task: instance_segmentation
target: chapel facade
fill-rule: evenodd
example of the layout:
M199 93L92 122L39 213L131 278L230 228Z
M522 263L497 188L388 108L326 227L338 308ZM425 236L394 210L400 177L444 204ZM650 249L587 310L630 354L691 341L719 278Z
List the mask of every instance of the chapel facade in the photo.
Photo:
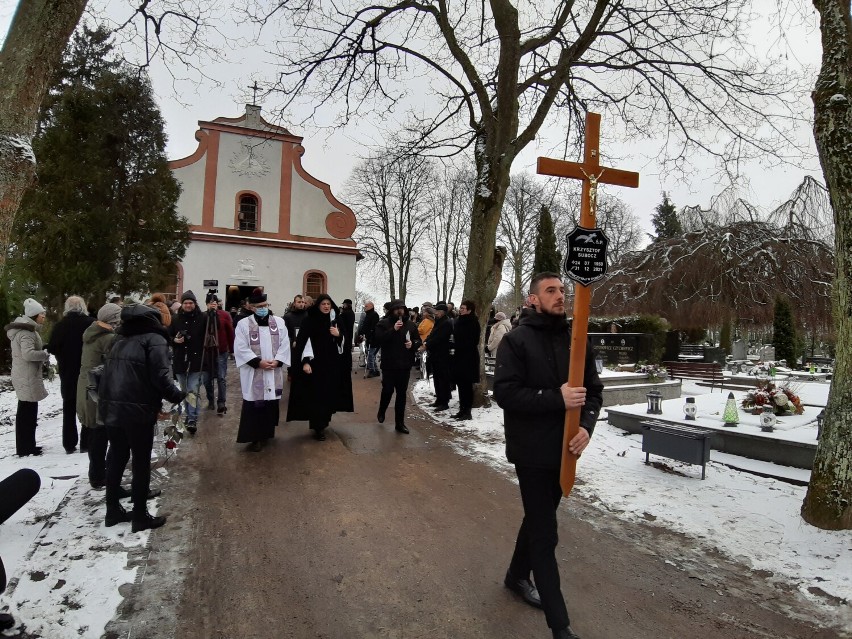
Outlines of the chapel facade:
M175 293L192 289L202 304L209 281L217 281L219 294L228 309L238 305L256 286L265 289L275 313L282 313L295 294L330 294L336 302L355 297L355 264L359 254L352 236L357 224L353 211L335 198L328 184L308 174L301 165L302 138L262 119L259 105L247 105L245 114L236 118L219 117L211 121L199 121L198 148L190 156L168 163L182 190L177 211L190 222L191 240L183 260L177 267Z

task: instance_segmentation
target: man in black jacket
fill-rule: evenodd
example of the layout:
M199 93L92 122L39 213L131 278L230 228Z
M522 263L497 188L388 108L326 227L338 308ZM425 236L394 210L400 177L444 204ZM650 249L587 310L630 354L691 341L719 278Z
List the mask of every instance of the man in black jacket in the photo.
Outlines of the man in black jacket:
M76 404L77 384L80 371L83 343L82 338L84 331L96 320L87 314L86 307L83 299L77 296L69 296L65 303L63 318L55 326L45 350L57 357L63 404L63 428L62 432L63 446L68 454L75 452L79 440L81 450L85 451L88 446L88 428L81 426L78 440Z
M375 377L379 375L376 365L375 360L378 349L374 344L374 337L375 329L380 319L379 315L375 310L373 302L369 301L365 303L365 318L359 327L357 335L358 341L364 343L367 350L367 356L366 367L367 377Z
M189 289L181 296L181 309L168 328L173 345L173 364L174 372L182 390L189 394L190 401L185 402L186 419L185 426L192 435L197 431L201 387L206 385L213 367L213 363L218 361L218 350L215 346L211 348L205 348L205 340L209 316L198 309L196 296Z
M435 319L434 326L424 342L423 347L428 353L428 360L431 366L436 396L436 400L432 405L436 412L448 410L452 391L452 359L450 353L453 326L451 321L447 316L448 308L446 303L438 302L435 306Z
M587 347L583 387L569 387L567 383L571 334L565 315L564 286L558 274L546 272L534 276L531 283L529 300L535 311L522 315L518 327L504 337L497 354L494 385L494 398L503 409L507 457L516 468L524 509L524 518L519 531L514 552L504 583L531 605L542 608L555 639L578 639L572 629L560 585L555 550L558 540L556 511L562 496L559 480L565 415L566 409L582 407L579 432L569 444L570 453L579 456L587 446L601 408L603 387L597 374L591 346ZM529 579L532 570L535 586Z
M403 300L396 299L391 302L389 315L379 321L376 327L374 337L375 344L382 349L382 388L377 416L378 423L384 423L386 413L391 397L396 392L395 409L395 428L397 432L408 434L409 430L404 422L404 416L408 385L415 354L421 343L416 324L408 320L408 312Z
M106 478L106 509L105 525L110 526L131 520L131 515L120 506L120 483L123 471L132 453L132 482L131 493L133 501L132 532L163 526L166 518L152 516L147 511L150 481L150 461L157 419L164 398L173 403L181 402L186 395L175 384L171 375L168 348L168 333L162 325L160 312L156 308L143 305L133 305L123 308L116 339L107 358L98 388L98 418L106 426L110 447L107 455Z

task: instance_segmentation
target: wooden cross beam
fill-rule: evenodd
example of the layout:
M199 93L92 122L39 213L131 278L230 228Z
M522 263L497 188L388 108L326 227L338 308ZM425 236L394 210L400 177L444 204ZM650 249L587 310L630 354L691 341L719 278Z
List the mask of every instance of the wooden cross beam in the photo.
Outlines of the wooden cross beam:
M582 180L581 212L579 226L588 229L596 228L597 184L602 183L634 188L638 187L639 179L638 173L600 166L599 159L600 114L588 112L586 116L586 137L584 147L584 161L579 163L541 157L537 161L537 173L541 174ZM568 384L572 387L583 387L584 377L591 290L590 286L575 283L572 331ZM566 410L560 478L560 483L565 497L569 495L575 480L577 457L569 452L568 445L580 428L580 408Z

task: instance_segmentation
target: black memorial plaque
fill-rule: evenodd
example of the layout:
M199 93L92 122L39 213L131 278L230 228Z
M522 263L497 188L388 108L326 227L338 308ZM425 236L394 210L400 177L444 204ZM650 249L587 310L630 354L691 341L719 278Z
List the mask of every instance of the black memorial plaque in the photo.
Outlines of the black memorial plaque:
M598 228L590 229L578 226L566 236L567 244L566 258L563 267L569 278L585 286L603 278L607 270L607 249L609 241L602 229Z

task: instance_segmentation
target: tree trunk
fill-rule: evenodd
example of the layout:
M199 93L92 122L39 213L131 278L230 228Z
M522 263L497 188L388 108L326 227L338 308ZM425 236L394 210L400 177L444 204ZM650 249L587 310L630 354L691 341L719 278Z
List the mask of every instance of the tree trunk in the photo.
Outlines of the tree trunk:
M852 529L852 165L849 160L852 131L852 22L848 0L814 0L814 4L820 13L823 54L821 70L812 96L815 107L815 139L834 214L836 276L833 284L834 310L837 338L836 362L821 436L806 497L801 511L804 519L815 526L826 529Z
M489 307L496 296L502 277L502 268L507 253L504 247L495 247L497 226L510 179L511 160L505 161L507 154L502 155L503 162L492 163L480 152L484 147L478 145L476 155L478 179L472 207L471 226L465 275L464 298L475 302L481 330L479 350L480 354L480 383L474 388L474 407L489 405L487 382L484 367L484 339ZM502 157L492 151L487 157Z
M86 0L30 0L19 4L0 55L0 140L0 270L4 269L13 223L24 193L35 177L36 160L32 148L32 140L35 133L39 109L47 91L54 71L60 60L69 39L86 5Z

